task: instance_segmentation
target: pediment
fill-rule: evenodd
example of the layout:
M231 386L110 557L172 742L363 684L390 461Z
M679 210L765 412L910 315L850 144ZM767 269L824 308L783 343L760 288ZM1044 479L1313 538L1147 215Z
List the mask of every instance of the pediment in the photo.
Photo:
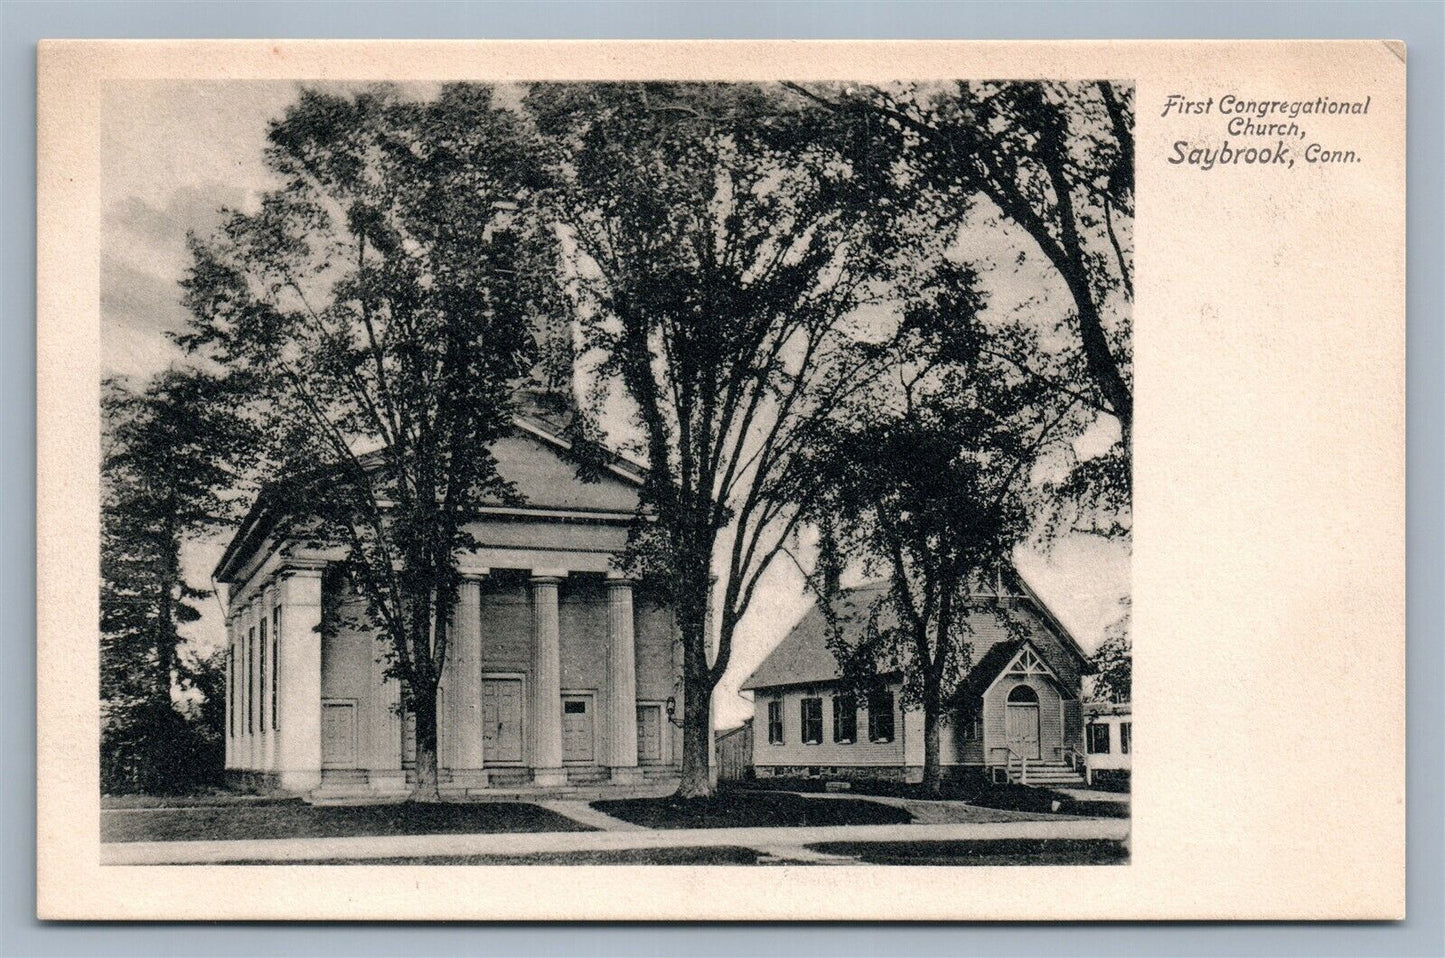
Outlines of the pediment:
M576 465L567 458L565 442L541 429L519 421L517 428L491 446L500 475L512 483L525 499L525 508L633 513L638 507L641 478L630 469L621 467L604 469L596 482L587 482L578 476Z

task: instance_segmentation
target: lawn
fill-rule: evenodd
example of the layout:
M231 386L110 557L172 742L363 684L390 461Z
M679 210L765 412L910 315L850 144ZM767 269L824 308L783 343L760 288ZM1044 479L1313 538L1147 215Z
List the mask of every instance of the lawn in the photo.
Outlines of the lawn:
M855 858L860 864L889 865L973 866L1054 865L1094 865L1127 864L1129 853L1121 842L1109 840L1075 840L1055 839L1033 840L1013 839L1009 840L977 840L898 842L834 842L809 845L810 849L827 854L844 855Z
M1129 817L1128 803L1081 801L1052 789L1014 784L994 784L981 775L970 775L943 782L941 798L965 802L975 806L1031 813L1051 813L1097 817ZM935 798L925 793L922 785L891 781L859 780L851 782L850 794L926 799ZM752 789L809 792L824 792L828 778L765 778L747 782L745 787Z
M593 808L623 820L650 828L692 828L771 827L893 824L906 824L913 820L906 810L862 799L828 799L778 793L751 792L727 789L712 797L688 799L672 797L597 801L592 803Z
M760 853L753 849L735 846L628 849L547 853L515 856L488 855L399 857L378 859L325 859L294 861L262 861L242 860L222 862L218 864L304 865L430 865L453 866L528 865L755 865Z
M524 803L431 804L413 803L359 806L310 806L297 799L258 805L102 810L100 839L104 842L227 840L558 831L591 831L589 827L537 806Z

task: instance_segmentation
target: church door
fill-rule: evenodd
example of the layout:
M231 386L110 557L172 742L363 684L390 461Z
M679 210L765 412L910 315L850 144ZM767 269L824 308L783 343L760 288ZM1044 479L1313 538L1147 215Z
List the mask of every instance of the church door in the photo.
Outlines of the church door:
M522 761L522 708L521 681L517 679L487 679L483 680L483 764L502 763L518 763Z
M591 696L577 695L565 695L562 702L563 713L562 734L563 762L590 763L594 761L594 710Z
M1029 685L1018 685L1010 692L1006 706L1007 736L1008 745L1018 754L1029 759L1040 759L1040 716L1038 695Z
M662 764L662 708L658 705L639 705L636 710L637 720L638 752L639 764L648 765Z
M324 768L357 768L356 704L349 701L323 701L321 729L322 745L322 764Z

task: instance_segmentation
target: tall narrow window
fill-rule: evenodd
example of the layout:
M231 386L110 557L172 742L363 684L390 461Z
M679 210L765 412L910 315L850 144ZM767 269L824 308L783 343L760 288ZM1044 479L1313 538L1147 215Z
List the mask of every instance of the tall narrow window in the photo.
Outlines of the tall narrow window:
M227 685L227 708L228 730L230 737L234 738L236 733L236 652L235 643L231 642L228 646L227 653L228 678Z
M822 744L822 699L817 697L808 697L801 700L801 727L803 744Z
M893 703L893 694L887 690L870 694L868 704L868 717L869 737L872 742L886 743L892 741L895 733Z
M838 694L833 696L833 739L834 743L851 744L857 739L857 705L855 697L850 694Z
M783 744L784 739L783 720L783 708L781 699L776 699L768 702L768 743L773 744Z
M247 734L253 734L255 730L254 713L255 677L254 671L255 661L255 627L248 629L247 640L247 653L246 672L247 692L246 696L247 724Z
M267 631L267 620L263 615L259 624L259 669L260 687L262 698L262 705L260 709L259 722L260 731L264 733L267 728L267 716L264 704L264 696L268 678L267 667L268 648Z
M1087 729L1087 751L1091 754L1109 754L1111 750L1110 745L1110 729L1108 724L1100 723L1091 723Z
M279 605L272 610L272 662L271 685L271 700L272 710L271 725L273 732L279 728L279 710L278 703L279 681L279 643L281 610Z
M1120 748L1121 754L1129 754L1131 749L1131 722L1122 722L1120 725Z

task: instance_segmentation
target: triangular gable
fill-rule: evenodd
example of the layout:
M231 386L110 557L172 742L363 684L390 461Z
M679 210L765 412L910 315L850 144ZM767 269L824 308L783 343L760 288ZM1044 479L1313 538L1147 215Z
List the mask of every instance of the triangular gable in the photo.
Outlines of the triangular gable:
M1017 651L997 673L991 677L986 675L979 677L988 682L981 693L981 697L986 695L999 680L1007 676L1026 679L1031 678L1047 678L1068 699L1076 698L1075 694L1061 679L1055 670L1049 665L1039 649L1029 639L1020 640L1020 646Z
M642 476L618 460L605 465L594 481L586 481L578 475L576 465L569 456L570 445L566 440L527 420L518 419L511 433L492 444L491 451L497 462L498 473L513 484L521 495L524 509L558 509L634 513L638 506Z

